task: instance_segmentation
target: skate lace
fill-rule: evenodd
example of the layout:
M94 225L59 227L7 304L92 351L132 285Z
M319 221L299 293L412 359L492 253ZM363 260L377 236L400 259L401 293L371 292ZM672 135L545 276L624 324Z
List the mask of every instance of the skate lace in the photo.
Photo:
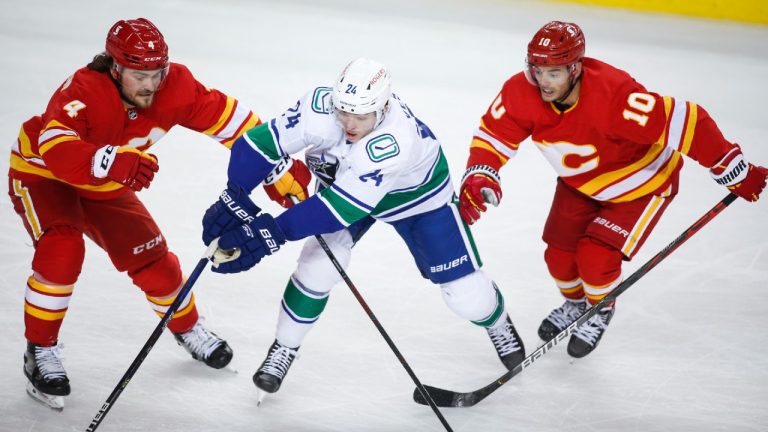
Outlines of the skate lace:
M506 323L495 329L488 329L488 333L491 339L491 340L500 356L504 356L520 349L520 345L512 332L512 326L508 323Z
M270 353L264 365L261 369L261 371L271 375L273 375L281 379L284 377L293 361L298 355L298 351L277 344Z
M43 347L41 346L35 347L35 361L40 374L44 379L66 378L66 373L62 364L64 357L61 351L64 344L60 343L50 347Z
M553 310L549 315L547 319L559 329L563 329L572 323L582 314L585 309L585 302L578 303L566 301L563 305Z
M208 359L213 352L221 345L223 341L203 327L199 322L188 332L181 334L182 339L186 347L203 359Z
M604 319L600 314L596 314L589 319L588 321L577 328L577 330L572 334L593 346L597 339L602 333L607 326Z

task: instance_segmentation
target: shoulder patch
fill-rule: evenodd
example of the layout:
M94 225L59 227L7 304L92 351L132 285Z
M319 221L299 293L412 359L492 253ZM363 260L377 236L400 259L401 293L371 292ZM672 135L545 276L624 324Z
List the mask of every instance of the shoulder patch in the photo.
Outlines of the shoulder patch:
M399 145L394 137L390 134L384 134L370 139L366 145L366 149L369 157L373 162L379 162L397 156L400 152Z
M332 103L331 96L332 88L328 87L319 87L314 90L311 106L312 110L317 113L324 114L328 114L332 112Z

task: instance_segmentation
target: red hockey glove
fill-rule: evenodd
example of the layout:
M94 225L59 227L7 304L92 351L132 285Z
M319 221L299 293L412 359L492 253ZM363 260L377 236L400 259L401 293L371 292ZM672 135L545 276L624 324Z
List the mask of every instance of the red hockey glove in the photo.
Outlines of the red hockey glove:
M305 200L308 196L308 186L311 180L311 173L305 164L302 161L284 157L277 165L264 181L264 188L268 196L273 200L285 208L290 208L293 204L289 196L294 196L300 201Z
M459 198L460 214L463 220L468 224L472 224L480 218L480 213L487 211L486 202L497 207L502 197L502 193L500 183L500 178L496 170L486 165L476 165L467 169L463 177Z
M717 163L709 170L712 176L717 183L725 186L735 194L748 201L753 202L758 200L760 194L766 186L766 181L768 177L768 169L761 166L757 166L746 162L738 145L729 152Z
M97 150L92 161L92 175L97 179L109 179L129 187L135 191L139 191L144 188L148 188L159 168L155 155L142 152L136 149L107 145Z

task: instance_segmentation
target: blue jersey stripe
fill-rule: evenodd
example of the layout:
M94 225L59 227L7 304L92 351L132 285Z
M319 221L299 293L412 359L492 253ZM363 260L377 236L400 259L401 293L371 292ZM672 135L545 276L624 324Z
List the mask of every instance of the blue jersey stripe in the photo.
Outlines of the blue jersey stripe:
M416 200L405 206L396 209L388 213L383 214L375 215L376 218L388 218L396 215L406 211L428 200L440 192L447 187L450 183L450 177L446 177L443 183L437 188L430 193L422 197L418 200Z
M330 185L330 188L335 191L342 195L350 201L367 210L369 213L373 211L373 207L372 207L357 199L334 183Z

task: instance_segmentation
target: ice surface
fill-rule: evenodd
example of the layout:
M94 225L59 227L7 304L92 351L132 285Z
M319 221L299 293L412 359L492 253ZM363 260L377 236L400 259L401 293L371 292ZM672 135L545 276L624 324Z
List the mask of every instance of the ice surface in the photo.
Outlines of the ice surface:
M185 1L1 1L0 28L0 130L9 148L22 121L42 111L55 87L102 49L107 28L119 18L149 17L165 32L173 60L187 65L203 83L234 95L266 118L281 112L312 86L330 83L349 60L364 54L390 66L396 91L442 140L456 184L463 171L469 140L480 117L507 77L521 69L528 38L544 23L555 18L579 22L586 33L588 54L624 68L653 91L700 103L712 114L729 139L741 143L749 159L768 165L764 104L768 91L768 27L520 1L327 1ZM767 203L736 202L620 298L614 320L595 354L573 364L561 346L474 408L442 410L455 431L759 431L768 430L768 266ZM429 409L411 402L412 382L344 284L335 289L324 315L307 339L282 389L258 408L251 377L272 342L279 301L301 245L293 243L246 274L226 276L205 272L194 289L208 325L232 344L236 373L212 370L191 359L168 334L163 336L102 424L99 431L439 431L443 428ZM22 370L24 289L33 249L8 199L2 199L0 211L0 431L54 432L84 430L154 328L157 319L128 277L115 271L104 253L89 242L85 265L60 336L73 389L63 413L47 410L25 395ZM389 226L375 226L355 249L349 274L423 383L465 391L483 386L504 372L484 331L456 318L442 303L439 289L421 279L400 239ZM529 352L536 348L538 322L561 301L543 263L540 236L554 185L554 173L531 143L527 143L502 172L505 199L474 230L487 272L497 281ZM209 139L178 128L153 147L162 168L151 188L140 195L188 272L203 252L200 236L200 216L224 186L227 153ZM681 192L637 258L624 267L629 275L726 194L691 160L682 174ZM260 189L253 196L271 212L280 211ZM7 168L7 158L0 158L0 172Z

